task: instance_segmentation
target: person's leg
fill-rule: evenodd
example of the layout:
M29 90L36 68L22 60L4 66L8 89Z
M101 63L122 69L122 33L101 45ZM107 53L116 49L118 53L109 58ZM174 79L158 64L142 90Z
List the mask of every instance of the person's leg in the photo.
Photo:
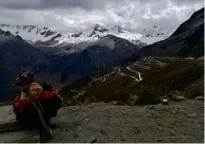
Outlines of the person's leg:
M16 116L17 123L26 128L34 128L38 127L38 125L36 120L35 113L33 112L23 111L19 113L17 111Z
M61 99L60 99L56 96L57 97L53 97L48 99L44 99L40 100L40 101L45 112L47 117L51 118L56 116L57 114L57 112L61 106L62 102Z

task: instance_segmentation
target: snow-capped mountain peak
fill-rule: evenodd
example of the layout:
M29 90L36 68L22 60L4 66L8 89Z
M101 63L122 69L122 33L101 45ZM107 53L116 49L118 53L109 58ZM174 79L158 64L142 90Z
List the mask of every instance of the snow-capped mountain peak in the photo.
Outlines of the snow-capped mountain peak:
M154 26L140 30L139 33L143 34L142 35L141 39L142 41L147 43L150 44L154 43L155 42L163 40L169 37L175 30L175 28L162 28L159 26L154 25Z
M95 31L101 32L101 33L105 32L109 32L107 31L109 30L103 27L98 24L96 24L93 29Z
M112 35L125 39L133 43L138 45L139 43L144 42L143 45L145 45L145 43L150 44L164 39L171 35L172 30L166 30L162 29L158 26L152 26L154 27L144 29L137 32L130 31L121 27L122 26L116 25L114 26L109 28L101 26L102 25L98 24L93 25L86 29L79 30L75 32L71 32L64 30L63 32L59 32L45 26L29 25L24 25L4 24L0 24L0 28L5 31L9 31L10 32L14 35L18 35L22 37L24 39L30 42L46 42L46 44L50 43L51 41L55 41L53 44L53 42L49 45L55 46L64 44L69 43L75 44L83 42L91 42L103 37L109 34Z
M160 27L155 25L156 26L151 27L153 28L148 29L144 29L143 32L144 36L149 37L160 37L167 38L169 35L169 30L166 30L166 31L161 28Z
M58 34L57 32L52 30L45 26L44 27L40 27L36 25L21 25L5 24L0 24L0 28L5 31L8 31L15 35L20 35L23 39L28 40L35 41L42 40L40 41L45 41L57 35Z
M120 26L118 25L116 25L109 30L114 31L118 33L124 33L125 30Z

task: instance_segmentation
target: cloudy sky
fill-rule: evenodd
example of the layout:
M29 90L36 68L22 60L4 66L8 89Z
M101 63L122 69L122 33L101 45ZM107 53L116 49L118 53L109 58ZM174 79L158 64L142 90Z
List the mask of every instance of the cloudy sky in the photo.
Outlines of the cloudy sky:
M115 25L119 25L125 28L132 29L139 29L153 26L154 25L159 25L163 28L169 28L178 27L178 25L189 18L193 12L203 7L204 5L204 0L0 0L0 23L17 24L32 24L50 27L60 29L75 30L85 28L97 23L107 27Z

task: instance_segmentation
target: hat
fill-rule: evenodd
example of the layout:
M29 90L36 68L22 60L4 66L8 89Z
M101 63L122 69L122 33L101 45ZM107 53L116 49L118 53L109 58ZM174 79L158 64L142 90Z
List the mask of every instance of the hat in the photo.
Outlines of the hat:
M27 72L21 74L17 76L17 77L15 81L15 85L18 86L26 86L32 83L33 79L33 78L35 74L36 73L32 72L27 71Z

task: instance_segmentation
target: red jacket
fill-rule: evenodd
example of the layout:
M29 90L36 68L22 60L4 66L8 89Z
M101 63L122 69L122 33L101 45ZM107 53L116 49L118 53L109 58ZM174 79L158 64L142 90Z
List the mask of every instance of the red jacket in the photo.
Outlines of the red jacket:
M17 95L13 103L14 109L14 113L17 114L15 113L20 113L24 111L25 109L28 112L32 112L33 110L32 105L31 103L27 103L19 98L22 96L18 95ZM43 91L43 92L39 98L39 100L48 101L54 105L56 104L56 99L60 99L58 100L62 101L62 95L60 95L58 91L55 89L54 88L51 92L45 91Z

